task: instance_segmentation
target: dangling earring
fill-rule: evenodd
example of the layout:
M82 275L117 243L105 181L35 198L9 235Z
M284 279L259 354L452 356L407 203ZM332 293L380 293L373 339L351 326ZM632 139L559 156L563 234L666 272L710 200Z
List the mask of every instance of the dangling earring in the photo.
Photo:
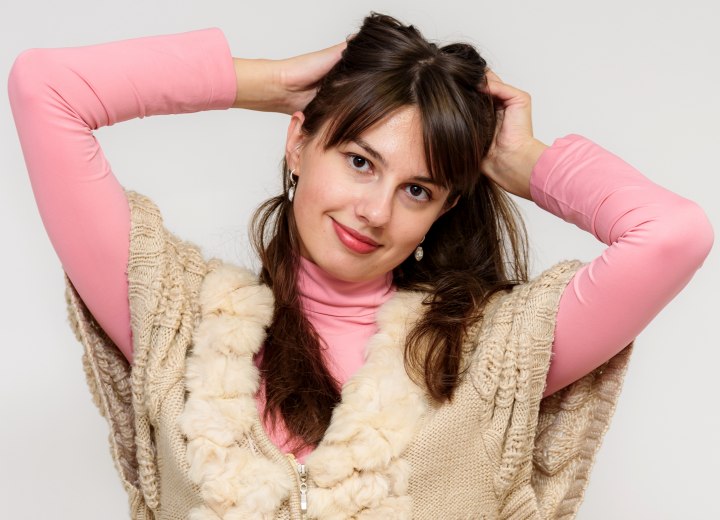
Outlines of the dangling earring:
M295 189L297 184L297 181L295 177L295 169L293 169L289 171L289 182L290 186L288 190L288 199L291 203L292 202L294 198Z
M421 245L418 245L414 253L414 257L418 262L422 260L423 259L424 253L423 249ZM425 236L424 236L420 243L422 244L424 242Z

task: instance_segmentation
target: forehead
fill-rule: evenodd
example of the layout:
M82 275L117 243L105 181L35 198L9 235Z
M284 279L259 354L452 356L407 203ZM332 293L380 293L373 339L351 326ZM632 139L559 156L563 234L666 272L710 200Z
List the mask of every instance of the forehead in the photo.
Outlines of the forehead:
M416 107L405 107L390 114L373 126L362 133L362 138L368 138L391 139L392 142L375 144L381 144L398 146L403 145L410 147L423 149L422 128L420 115Z
M422 127L419 111L414 107L410 106L402 108L391 113L350 141L374 153L372 158L386 167L409 168L413 170L413 174L427 173Z

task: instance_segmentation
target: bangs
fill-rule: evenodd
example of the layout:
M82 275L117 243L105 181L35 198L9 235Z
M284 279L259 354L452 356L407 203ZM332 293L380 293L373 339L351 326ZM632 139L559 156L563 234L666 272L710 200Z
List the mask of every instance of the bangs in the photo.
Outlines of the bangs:
M468 95L459 95L437 71L425 66L421 71L401 71L391 76L369 75L362 81L355 81L339 87L332 113L326 115L327 125L319 140L326 149L360 138L363 133L396 111L412 105L418 109L421 121L425 159L429 169L428 175L439 185L458 194L467 194L473 189L481 175L480 164L488 148L492 136L483 135L481 129L489 122L481 120L488 110L476 91L470 99L477 102L472 105L467 102Z
M380 122L394 112L404 107L415 105L412 101L412 95L402 77L398 74L394 77L382 77L378 75L368 75L361 81L355 81L336 87L338 91L334 97L337 101L333 109L333 113L326 116L328 123L326 129L320 139L326 149L357 139L366 131Z

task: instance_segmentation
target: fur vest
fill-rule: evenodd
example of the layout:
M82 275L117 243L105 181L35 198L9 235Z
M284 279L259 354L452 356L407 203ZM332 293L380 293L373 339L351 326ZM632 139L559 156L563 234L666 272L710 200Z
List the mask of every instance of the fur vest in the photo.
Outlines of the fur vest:
M174 236L164 226L158 208L145 196L127 191L131 212L130 256L128 265L129 295L134 352L132 367L101 329L66 276L66 298L71 326L84 348L83 362L94 401L109 424L111 453L130 501L130 517L137 520L343 519L525 519L574 518L583 496L594 458L612 416L633 343L601 367L553 395L542 399L551 353L557 307L564 288L582 263L574 260L559 263L528 282L493 296L484 310L484 318L469 331L466 347L468 368L452 401L438 406L406 374L403 363L404 337L423 311L423 294L400 291L377 312L379 331L367 345L364 365L346 382L325 437L306 461L305 472L271 443L263 429L254 401L260 378L251 357L261 347L273 310L272 293L250 272L217 259L204 260L198 247Z

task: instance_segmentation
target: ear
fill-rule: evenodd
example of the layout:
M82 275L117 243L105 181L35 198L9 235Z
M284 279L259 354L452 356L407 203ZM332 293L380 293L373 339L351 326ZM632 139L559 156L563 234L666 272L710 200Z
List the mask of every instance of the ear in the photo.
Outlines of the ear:
M287 132L285 156L288 167L292 170L297 168L299 160L300 151L305 139L305 135L303 131L304 115L302 112L298 111L292 115Z

